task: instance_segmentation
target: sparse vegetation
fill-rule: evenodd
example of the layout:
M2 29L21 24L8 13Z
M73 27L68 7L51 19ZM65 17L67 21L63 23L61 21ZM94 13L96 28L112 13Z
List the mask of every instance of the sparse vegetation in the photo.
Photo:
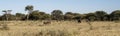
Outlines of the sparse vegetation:
M12 10L5 10L1 11L6 13L2 15L0 17L0 36L120 36L120 30L119 30L120 25L119 21L120 23L120 10L116 10L109 14L108 14L104 11L96 11L92 13L83 14L77 13L67 12L64 14L62 10L53 10L51 13L51 14L46 13L42 11L36 10L34 10L34 6L32 5L28 5L25 7L25 11L29 12L27 13L29 14L17 13L15 15L10 13ZM6 31L7 30L9 31Z
M75 21L61 21L55 22L57 21L51 21L52 23L48 25L44 25L38 26L44 22L45 21L26 21L28 22L22 21L7 21L10 22L5 24L9 24L8 25L10 29L8 31L0 30L0 36L17 36L15 35L20 36L99 36L97 35L102 36L119 36L120 33L119 32L120 23L118 23L107 21L101 22L103 21L99 21L89 22L92 23L92 30L88 29L90 28L88 24L89 23L84 22L80 23L76 23ZM4 22L2 21L0 21L0 24ZM29 25L30 24L32 25Z
M5 24L1 24L0 26L0 30L9 30L9 29L8 25L4 23Z

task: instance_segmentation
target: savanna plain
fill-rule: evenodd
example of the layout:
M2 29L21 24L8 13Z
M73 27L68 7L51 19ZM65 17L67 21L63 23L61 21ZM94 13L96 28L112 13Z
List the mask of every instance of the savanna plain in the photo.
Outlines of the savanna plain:
M0 21L0 24L6 23L8 28L10 29L6 30L0 30L0 36L120 36L120 22L118 21L119 22L111 21L98 21L90 22L90 23L92 27L92 29L90 29L90 27L88 23L83 21L80 23L79 23L75 21L51 21L51 23L49 24L43 24L44 21ZM0 27L1 29L1 25Z

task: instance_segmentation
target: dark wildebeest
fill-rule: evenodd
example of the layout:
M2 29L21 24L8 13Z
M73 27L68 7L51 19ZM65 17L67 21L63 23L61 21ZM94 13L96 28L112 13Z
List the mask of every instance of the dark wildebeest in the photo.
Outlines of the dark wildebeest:
M42 23L44 24L47 25L45 24L50 24L52 22L47 21Z
M51 24L51 21L49 20L45 21L42 23L46 25L48 24Z
M76 20L79 22L77 23L81 23L81 19Z
M81 23L81 17L76 17L78 23Z

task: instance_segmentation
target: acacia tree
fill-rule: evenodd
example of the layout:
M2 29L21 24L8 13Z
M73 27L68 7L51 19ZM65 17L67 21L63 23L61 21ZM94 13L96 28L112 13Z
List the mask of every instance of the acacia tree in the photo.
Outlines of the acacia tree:
M120 20L120 10L116 10L114 11L110 14L111 20Z
M73 13L74 18L73 16L74 21L75 20L78 20L82 18L82 15L78 13Z
M25 14L20 13L16 13L15 15L15 19L18 20L22 20L25 16Z
M104 16L108 14L104 11L97 11L95 12L97 19L97 20L104 21Z
M8 14L10 14L12 10L2 10L4 11L1 11L5 13L6 21L8 21ZM0 29L8 30L10 28L8 28L6 23L5 22L4 20L3 28Z
M86 13L85 19L88 19L90 21L95 21L96 18L95 13L88 13L87 15Z
M67 20L81 20L82 19L82 15L78 13L66 12L64 16L64 19Z
M60 10L53 10L52 14L51 12L52 18L54 20L61 20L65 17L63 17L63 12Z
M25 7L25 11L28 11L27 17L27 21L29 18L29 14L32 13L32 12L34 8L32 5L28 5Z
M72 20L74 17L73 13L71 12L66 12L64 16L64 20Z
M8 17L9 13L10 15L12 10L3 10L2 12L6 13L5 14L5 15L7 22L9 18Z
M45 13L45 12L40 11L36 10L34 10L31 14L30 12L29 19L32 20L44 20L50 18L50 15Z

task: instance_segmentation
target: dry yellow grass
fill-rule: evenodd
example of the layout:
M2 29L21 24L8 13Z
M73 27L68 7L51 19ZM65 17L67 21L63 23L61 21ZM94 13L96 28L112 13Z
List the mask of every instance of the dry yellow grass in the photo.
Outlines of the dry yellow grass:
M93 27L93 30L88 29L90 28L88 24L86 22L78 23L74 21L63 21L55 22L57 21L52 21L52 23L48 25L43 25L43 22L42 24L43 21L7 21L9 22L5 22L7 23L9 28L11 29L9 30L0 30L0 36L120 36L120 23L118 22L119 23L111 22L103 21L102 23L101 21L91 22L91 23ZM0 24L4 23L2 22L4 21L0 21Z

